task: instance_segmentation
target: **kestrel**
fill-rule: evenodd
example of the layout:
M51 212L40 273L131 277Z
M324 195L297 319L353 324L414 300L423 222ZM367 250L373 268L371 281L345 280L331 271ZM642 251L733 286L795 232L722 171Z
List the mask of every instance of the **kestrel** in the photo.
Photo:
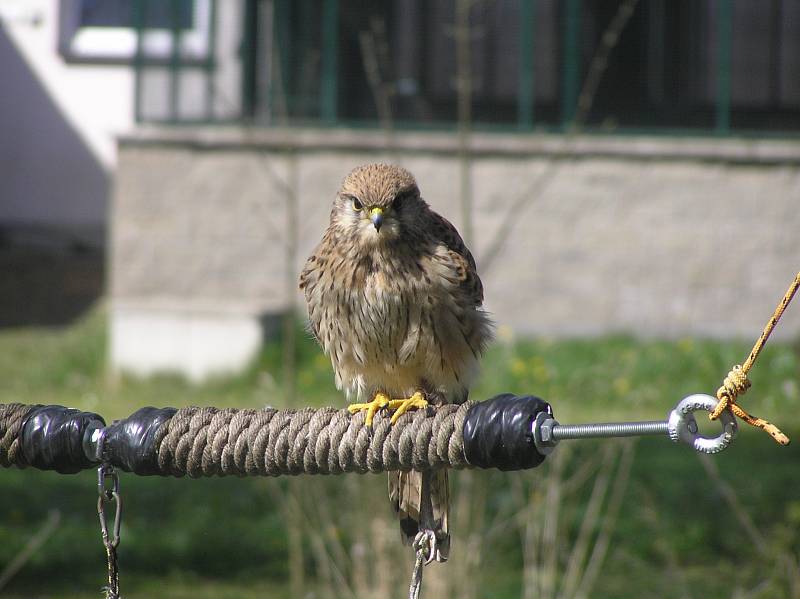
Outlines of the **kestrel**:
M446 403L461 403L467 399L469 388L478 371L478 361L492 334L492 323L482 307L483 290L473 257L453 225L431 209L421 197L415 178L404 168L387 164L371 164L355 168L344 180L334 200L328 228L302 271L299 283L307 301L311 330L332 362L336 386L363 403L350 404L350 412L366 411L365 424L370 427L376 410L392 410L392 425L408 410ZM428 473L389 473L389 496L400 519L404 541L411 544L421 527L435 531L438 543L437 561L445 561L449 552L447 470Z

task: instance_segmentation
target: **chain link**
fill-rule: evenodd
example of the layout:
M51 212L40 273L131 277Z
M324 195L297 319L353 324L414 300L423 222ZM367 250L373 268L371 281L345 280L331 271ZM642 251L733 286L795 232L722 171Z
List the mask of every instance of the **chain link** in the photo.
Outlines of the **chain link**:
M98 468L98 495L97 507L103 544L106 551L108 567L108 583L103 589L106 595L106 599L120 599L119 586L119 576L117 550L120 540L120 532L122 509L122 502L119 490L120 486L118 474L110 464L104 464ZM110 535L105 511L106 503L114 504L114 514L113 527Z

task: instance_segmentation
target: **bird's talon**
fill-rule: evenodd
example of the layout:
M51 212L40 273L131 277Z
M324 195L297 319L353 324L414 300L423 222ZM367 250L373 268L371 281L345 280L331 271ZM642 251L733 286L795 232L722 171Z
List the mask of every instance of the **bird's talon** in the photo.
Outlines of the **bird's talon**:
M412 397L404 399L390 401L388 407L395 410L391 418L390 423L394 425L401 416L411 409L420 409L427 408L429 404L421 392L416 392Z
M427 408L429 405L422 392L416 392L412 397L404 399L392 400L386 395L382 393L377 393L375 397L371 402L363 403L355 403L348 406L348 411L352 414L364 411L366 412L364 423L371 431L375 414L379 411L384 412L395 410L389 423L395 424L398 419L409 410Z
M364 424L371 429L375 413L379 410L383 409L390 404L390 399L384 393L377 393L375 397L371 402L365 403L356 403L348 406L348 410L352 415L362 411L366 411Z

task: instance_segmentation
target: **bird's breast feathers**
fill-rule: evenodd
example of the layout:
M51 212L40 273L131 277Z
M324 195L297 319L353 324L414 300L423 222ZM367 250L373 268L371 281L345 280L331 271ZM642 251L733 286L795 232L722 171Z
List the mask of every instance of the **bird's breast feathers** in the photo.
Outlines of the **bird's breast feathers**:
M451 270L435 259L424 258L410 267L397 265L396 261L376 259L369 272L346 278L355 284L340 287L325 293L316 310L310 300L310 315L324 349L331 357L338 386L355 395L366 395L380 389L398 395L408 395L424 384L446 396L460 396L468 388L477 372L478 358L490 334L489 320L483 311L453 292L459 282Z
M474 262L454 228L443 220L443 237L412 238L367 249L346 241L329 230L303 270L300 281L308 303L310 325L324 350L331 358L337 386L352 395L368 395L380 390L395 396L406 396L421 388L440 392L445 398L463 397L477 373L479 357L491 337L492 326L488 315L481 309L482 289Z

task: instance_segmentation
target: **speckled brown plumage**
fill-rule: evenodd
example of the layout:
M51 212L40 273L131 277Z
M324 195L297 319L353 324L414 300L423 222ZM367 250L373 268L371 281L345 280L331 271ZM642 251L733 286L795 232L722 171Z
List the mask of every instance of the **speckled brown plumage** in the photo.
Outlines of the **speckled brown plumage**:
M491 335L491 322L482 307L483 290L473 257L453 225L431 209L421 197L415 178L402 167L385 164L370 164L354 169L344 180L334 200L330 222L318 247L306 263L299 280L307 301L311 329L333 364L336 385L352 399L370 399L379 391L395 398L407 397L422 389L431 403L464 402L478 369L478 361ZM413 537L423 504L430 500L435 522L447 539L447 502L446 473L441 472L424 481L417 473L390 476L390 495L403 523L404 535ZM383 217L377 225L370 217L376 207Z

